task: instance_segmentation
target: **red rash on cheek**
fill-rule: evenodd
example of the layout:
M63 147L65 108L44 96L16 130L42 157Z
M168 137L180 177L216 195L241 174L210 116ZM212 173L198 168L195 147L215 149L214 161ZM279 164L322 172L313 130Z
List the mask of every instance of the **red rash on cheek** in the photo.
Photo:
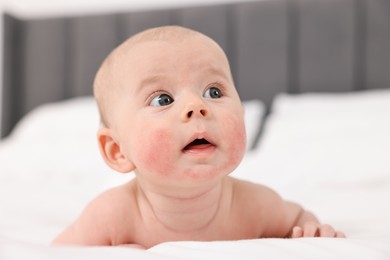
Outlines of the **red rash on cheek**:
M173 163L173 159L172 155L175 154L174 147L174 135L168 131L164 129L159 129L152 132L145 132L142 137L137 140L137 151L138 149L136 166L141 170L145 170L149 172L153 172L165 175L169 173Z
M246 133L244 123L238 123L238 121L234 121L233 123L232 121L230 126L226 126L227 128L225 129L231 129L229 134L231 138L228 149L229 153L229 159L228 163L232 165L232 166L236 165L237 166L241 160L245 152L246 148ZM229 120L225 121L229 123Z

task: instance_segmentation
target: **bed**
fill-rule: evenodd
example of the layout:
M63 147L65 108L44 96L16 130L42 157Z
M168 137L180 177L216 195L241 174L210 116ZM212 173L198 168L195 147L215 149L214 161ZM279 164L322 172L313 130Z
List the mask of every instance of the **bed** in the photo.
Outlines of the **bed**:
M386 0L265 0L258 1L152 10L31 18L8 12L4 14L4 54L0 154L0 259L151 259L242 259L390 259L390 30L390 2ZM102 191L127 181L133 177L115 173L106 166L99 155L95 137L99 122L96 104L91 96L93 76L101 61L110 50L128 36L146 28L165 24L178 24L199 30L217 40L229 56L236 85L244 104L248 143L248 150L240 166L231 174L235 177L268 185L286 198L296 201L315 212L322 222L329 223L347 234L348 239L311 238L200 242L191 241L163 243L145 251L131 248L105 247L49 247L51 239L73 220L90 200Z

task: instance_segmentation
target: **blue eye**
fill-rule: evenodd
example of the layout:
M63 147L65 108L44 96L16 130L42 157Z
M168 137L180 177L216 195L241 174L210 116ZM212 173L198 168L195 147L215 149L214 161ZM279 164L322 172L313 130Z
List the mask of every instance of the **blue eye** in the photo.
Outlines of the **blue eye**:
M215 99L220 98L223 96L221 90L219 88L215 87L211 87L209 88L208 88L204 94L204 97L209 98Z
M154 100L152 100L150 103L150 105L155 107L160 106L166 106L174 102L174 99L170 96L167 94L161 94L152 99Z

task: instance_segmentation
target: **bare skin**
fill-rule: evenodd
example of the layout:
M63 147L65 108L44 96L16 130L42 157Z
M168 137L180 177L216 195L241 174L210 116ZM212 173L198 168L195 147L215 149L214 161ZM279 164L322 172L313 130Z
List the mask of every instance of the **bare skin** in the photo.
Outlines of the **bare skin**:
M239 165L245 150L245 129L243 119L243 109L232 79L227 58L217 44L204 35L178 27L164 27L164 34L122 45L103 65L97 76L95 94L99 102L103 102L105 123L98 133L98 141L102 156L109 166L121 173L135 172L136 177L131 182L103 193L90 203L78 219L54 239L53 244L103 245L127 246L149 248L162 242L190 240L202 241L231 240L271 237L346 237L342 233L334 230L331 226L320 224L315 216L294 203L284 200L273 191L264 186L238 180L227 176ZM107 92L105 82L114 83L116 88Z
M108 191L97 198L87 207L81 217L56 239L54 243L66 243L86 245L130 245L134 247L149 248L160 243L168 241L195 240L207 241L220 240L233 240L270 237L345 237L342 233L335 231L330 225L320 225L316 219L311 213L303 211L301 207L294 203L284 201L275 193L266 187L226 177L222 185L224 190L210 191L193 198L179 199L156 196L153 204L140 189L135 181ZM210 196L213 198L212 202L206 198ZM217 201L214 193L219 193ZM111 203L121 201L116 206ZM169 207L160 206L166 203ZM156 202L159 207L153 207Z

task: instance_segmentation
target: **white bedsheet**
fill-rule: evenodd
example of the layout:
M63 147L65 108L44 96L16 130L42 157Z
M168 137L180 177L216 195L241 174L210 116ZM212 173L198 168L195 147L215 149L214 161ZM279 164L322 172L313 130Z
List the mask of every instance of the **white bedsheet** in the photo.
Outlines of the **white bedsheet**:
M366 259L384 260L389 259L390 251L388 241L384 240L352 239L340 239L340 240L325 238L304 238L291 240L287 239L264 239L233 241L199 242L177 242L163 243L145 251L129 248L107 247L50 247L43 245L18 241L0 237L0 255L1 259L13 260L28 259L54 259L58 260L79 259L113 260L120 259L234 259L266 259L271 260L276 259L307 260L316 259L343 259L368 260Z
M315 213L324 222L329 223L347 234L347 239L308 238L302 239L263 239L236 241L198 242L173 242L160 244L146 251L128 248L104 247L48 247L50 240L74 219L88 202L100 192L111 186L127 181L132 177L112 172L101 160L95 143L94 128L80 129L67 125L62 125L63 132L51 133L50 122L40 122L34 126L36 135L26 134L21 130L0 144L0 259L122 259L126 258L145 259L202 259L219 258L236 259L240 258L291 259L390 259L390 91L374 91L366 93L343 95L308 95L296 96L281 95L276 101L259 146L256 150L249 152L233 176L265 184L273 188L284 197L298 202ZM77 106L78 123L94 122L90 115L95 109ZM38 126L44 126L44 132Z

